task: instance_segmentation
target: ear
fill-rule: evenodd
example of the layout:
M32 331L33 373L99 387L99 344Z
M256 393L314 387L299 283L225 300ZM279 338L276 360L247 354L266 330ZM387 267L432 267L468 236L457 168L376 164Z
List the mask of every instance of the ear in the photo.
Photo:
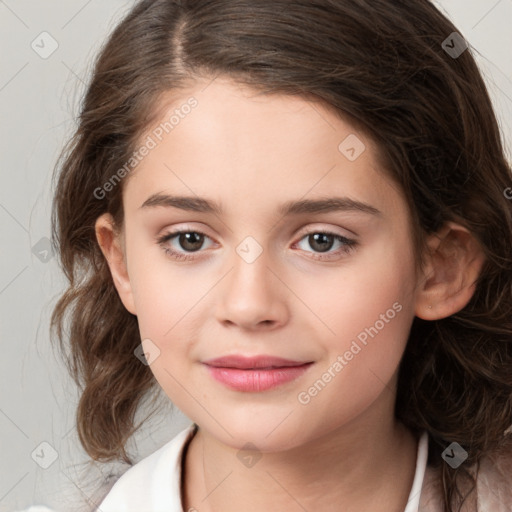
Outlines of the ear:
M422 278L421 285L416 294L415 315L425 320L436 320L447 317L463 309L469 302L476 288L476 282L485 261L485 254L475 238L467 229L460 225L452 222L447 222L439 232L430 236L427 242L428 252L425 258L426 262Z
M132 289L127 270L126 261L124 256L125 252L123 246L124 245L122 235L118 233L114 226L113 217L109 214L103 214L96 220L95 227L96 237L103 254L107 261L112 275L113 281L123 304L129 312L135 315L136 313Z

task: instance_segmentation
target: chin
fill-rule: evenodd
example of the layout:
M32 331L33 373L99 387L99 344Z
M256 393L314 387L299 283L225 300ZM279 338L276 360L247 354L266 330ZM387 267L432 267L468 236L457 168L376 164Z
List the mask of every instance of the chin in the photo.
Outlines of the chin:
M252 443L262 452L276 452L294 448L301 444L301 439L304 434L304 421L301 425L297 423L297 418L293 419L291 417L283 421L289 411L285 414L274 415L252 414L243 415L237 414L233 417L221 416L225 419L221 422L221 426L209 418L208 425L203 428L221 442L237 450L242 450L247 443Z

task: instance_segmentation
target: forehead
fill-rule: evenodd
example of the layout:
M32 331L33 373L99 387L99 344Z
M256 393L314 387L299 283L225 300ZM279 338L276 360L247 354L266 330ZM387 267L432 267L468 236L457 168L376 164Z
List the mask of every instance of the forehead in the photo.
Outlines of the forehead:
M377 145L352 124L335 113L334 109L311 97L271 94L263 95L252 89L226 79L217 78L212 82L199 82L177 94L162 95L157 106L158 116L140 139L140 145L147 141L150 148L129 176L124 195L129 203L141 205L150 195L163 192L189 196L194 194L210 198L220 203L236 204L247 211L256 207L303 197L342 195L374 204L379 209L394 208L399 200L399 192L380 168Z

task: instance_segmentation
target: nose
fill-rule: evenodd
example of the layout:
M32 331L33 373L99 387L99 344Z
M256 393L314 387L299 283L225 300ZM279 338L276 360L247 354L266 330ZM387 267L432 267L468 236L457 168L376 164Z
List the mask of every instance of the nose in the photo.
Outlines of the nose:
M218 321L226 326L235 325L247 330L274 329L285 324L289 315L287 298L291 294L277 271L270 267L271 263L267 251L263 251L254 261L235 252L231 270L224 278L219 291L220 299L217 303L216 316Z

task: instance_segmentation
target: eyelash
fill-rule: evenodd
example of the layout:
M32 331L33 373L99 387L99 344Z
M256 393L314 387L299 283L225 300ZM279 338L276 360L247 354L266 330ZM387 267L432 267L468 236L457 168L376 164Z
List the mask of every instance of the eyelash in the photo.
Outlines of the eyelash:
M182 253L169 248L165 243L182 234L191 233L203 235L207 238L211 238L204 233L196 230L185 229L167 233L157 238L157 243L161 246L167 256L179 261L188 261L196 259L195 253L201 252L200 250L190 253ZM355 240L347 238L336 233L318 230L313 230L302 235L298 242L313 234L320 234L334 237L338 241L344 245L337 251L327 253L332 256L334 254L343 253L347 254L353 251L358 244ZM330 257L318 256L323 253L314 253L318 255L312 258L313 259L324 261L331 259Z

